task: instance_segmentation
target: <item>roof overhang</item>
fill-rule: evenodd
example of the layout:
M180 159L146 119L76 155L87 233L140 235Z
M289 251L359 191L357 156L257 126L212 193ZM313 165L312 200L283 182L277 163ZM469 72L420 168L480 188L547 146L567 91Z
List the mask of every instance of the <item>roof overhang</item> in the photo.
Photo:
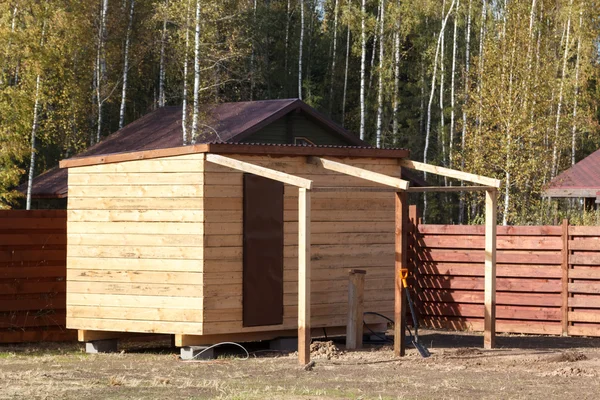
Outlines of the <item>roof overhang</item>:
M551 188L544 191L543 196L550 198L597 198L600 192L600 188L591 188Z
M280 156L314 156L347 157L390 158L400 159L409 157L409 151L405 149L381 149L366 147L329 146L317 146L253 144L219 143L211 143L143 151L110 154L86 157L76 157L60 161L60 168L68 168L149 159L201 153L267 155L275 157Z

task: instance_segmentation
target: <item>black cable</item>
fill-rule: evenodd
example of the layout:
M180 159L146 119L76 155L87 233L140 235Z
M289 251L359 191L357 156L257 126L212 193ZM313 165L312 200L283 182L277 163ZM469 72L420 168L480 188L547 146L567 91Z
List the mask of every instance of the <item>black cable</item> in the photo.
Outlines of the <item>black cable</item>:
M367 325L365 320L363 318L363 325L366 326L369 331L375 336L386 342L393 342L393 340L391 340L384 336L382 336L375 332ZM394 324L394 321L382 314L375 312L364 312L363 315L375 315L385 319L386 320L393 324Z
M328 340L328 337L326 332L326 328L324 327L323 326L323 331L325 338L325 340Z

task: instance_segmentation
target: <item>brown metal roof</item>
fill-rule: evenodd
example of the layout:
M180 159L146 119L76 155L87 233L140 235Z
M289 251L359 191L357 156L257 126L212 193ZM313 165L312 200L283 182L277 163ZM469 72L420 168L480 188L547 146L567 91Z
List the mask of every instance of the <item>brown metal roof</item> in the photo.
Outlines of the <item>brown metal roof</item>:
M226 142L230 143L240 141L294 110L300 110L309 119L343 138L349 145L369 147L365 142L321 114L299 99L283 99L246 102L225 103L209 106L201 113L201 133L195 143ZM76 156L78 158L111 154L174 148L183 145L181 122L182 118L182 109L178 105L158 109L129 124ZM67 197L67 174L65 170L54 168L34 178L32 194L33 198ZM24 193L27 187L23 183L18 189ZM269 151L282 151L280 147L276 150L271 147Z
M600 149L593 153L560 174L550 182L544 194L549 197L597 197L597 194L600 190Z

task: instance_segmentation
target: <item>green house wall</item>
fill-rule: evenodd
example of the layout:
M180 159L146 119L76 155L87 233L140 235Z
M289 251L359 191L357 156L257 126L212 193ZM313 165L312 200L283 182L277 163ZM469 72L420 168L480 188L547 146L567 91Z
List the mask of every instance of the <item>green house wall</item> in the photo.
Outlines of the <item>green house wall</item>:
M300 113L290 113L247 137L240 142L245 143L263 143L294 144L294 138L305 138L317 145L352 145L342 137L335 133L310 120Z

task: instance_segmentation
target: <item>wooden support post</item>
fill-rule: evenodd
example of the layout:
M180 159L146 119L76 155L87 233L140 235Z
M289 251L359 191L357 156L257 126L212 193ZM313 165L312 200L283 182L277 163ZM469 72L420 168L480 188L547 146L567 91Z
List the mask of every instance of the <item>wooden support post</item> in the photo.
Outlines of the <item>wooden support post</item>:
M405 355L405 328L406 300L402 286L401 273L401 269L408 268L407 249L407 232L408 208L407 192L397 192L395 196L395 306L394 321L395 325L394 336L394 356L400 357Z
M495 311L496 303L496 235L497 213L497 189L486 191L486 207L485 230L485 267L484 290L484 349L490 349L495 347L496 321Z
M311 314L310 310L311 304L311 250L310 231L311 209L311 191L304 188L299 188L298 243L298 352L299 364L304 365L310 362L311 326Z
M563 219L562 224L562 261L561 265L562 275L561 284L562 304L561 308L562 314L561 322L562 322L562 336L568 336L568 328L569 324L568 315L569 310L568 307L569 291L568 287L569 283L569 237L568 233L569 227L569 223L568 219Z
M364 285L366 270L352 269L349 273L348 300L348 314L346 334L346 349L350 350L362 348L363 329L364 297Z

